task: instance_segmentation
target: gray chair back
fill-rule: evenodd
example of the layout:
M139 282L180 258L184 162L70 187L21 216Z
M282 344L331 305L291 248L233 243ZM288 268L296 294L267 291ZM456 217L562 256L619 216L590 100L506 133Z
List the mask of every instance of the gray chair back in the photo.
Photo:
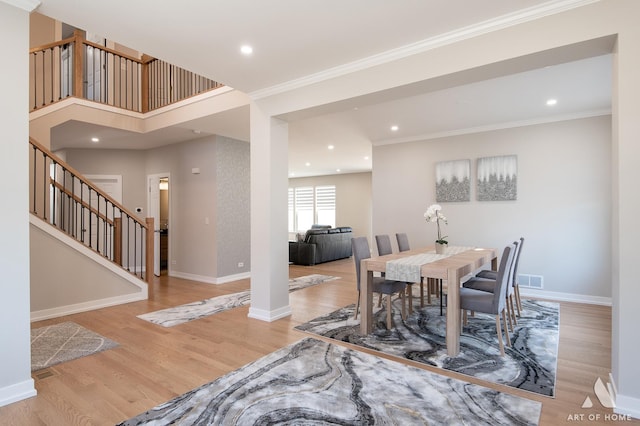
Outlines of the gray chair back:
M493 296L492 308L493 313L499 313L506 307L506 293L509 285L511 285L510 279L511 277L510 271L512 270L512 265L514 258L516 248L515 244L511 244L506 246L503 252L497 274L496 283L497 288L494 289Z
M402 252L410 250L410 246L407 234L405 233L396 233L396 237L399 251Z
M512 287L515 287L518 283L518 279L517 277L519 261L522 248L524 242L524 238L522 236L519 240L519 241L515 255L514 262L513 272L512 277L512 282L511 280Z
M369 245L366 237L357 237L351 239L352 249L356 269L357 285L357 290L360 291L361 273L361 261L364 259L368 259L371 257Z
M390 238L388 235L376 235L376 242L379 256L380 255L381 256L385 255L392 254L392 248Z

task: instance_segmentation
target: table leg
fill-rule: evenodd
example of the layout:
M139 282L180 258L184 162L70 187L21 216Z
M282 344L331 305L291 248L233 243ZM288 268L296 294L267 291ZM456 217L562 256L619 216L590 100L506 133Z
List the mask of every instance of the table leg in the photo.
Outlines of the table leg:
M448 269L447 278L447 301L446 336L447 355L451 356L457 356L459 352L459 342L461 322L461 318L459 294L460 279L457 269Z
M373 322L372 317L372 309L373 299L372 292L373 272L368 270L366 262L362 261L361 264L361 277L360 300L360 330L361 334L366 335L372 333L372 326Z

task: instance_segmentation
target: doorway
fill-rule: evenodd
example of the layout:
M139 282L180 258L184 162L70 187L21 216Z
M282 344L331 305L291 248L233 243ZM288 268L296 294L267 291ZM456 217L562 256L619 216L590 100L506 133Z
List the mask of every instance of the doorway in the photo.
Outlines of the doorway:
M161 173L147 176L148 186L148 215L154 219L154 275L159 276L164 273L168 273L170 254L169 250L170 244L170 178L169 173Z

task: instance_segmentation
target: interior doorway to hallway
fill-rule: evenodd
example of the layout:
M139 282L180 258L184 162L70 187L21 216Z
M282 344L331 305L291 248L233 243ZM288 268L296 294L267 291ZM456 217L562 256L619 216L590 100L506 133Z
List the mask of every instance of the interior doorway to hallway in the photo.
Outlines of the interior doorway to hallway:
M148 211L149 217L154 217L154 275L159 276L163 273L167 272L169 268L170 255L169 251L170 231L170 177L169 173L161 173L147 176L148 186Z

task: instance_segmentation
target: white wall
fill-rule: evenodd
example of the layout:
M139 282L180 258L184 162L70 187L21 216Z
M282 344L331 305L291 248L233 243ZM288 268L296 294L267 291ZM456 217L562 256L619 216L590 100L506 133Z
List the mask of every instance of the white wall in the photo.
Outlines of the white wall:
M2 129L2 154L0 158L0 168L6 178L0 180L0 190L4 200L0 214L0 233L2 240L0 247L0 268L4 277L0 281L0 291L2 295L2 305L0 309L0 323L3 327L0 336L0 406L36 395L30 368L29 270L28 155L28 57L25 53L29 48L29 13L0 1L0 36L5 42L2 51L4 64L12 65L0 67L0 122Z
M289 179L289 187L294 187L328 185L336 185L336 226L351 226L353 229L354 236L366 236L371 242L372 234L371 222L372 220L372 199L371 176L371 172L361 173L339 174L321 176Z
M525 240L519 273L543 275L545 291L573 294L577 299L598 302L610 302L611 246L610 232L611 210L610 202L611 116L591 118L494 131L439 139L373 147L373 224L374 234L383 233L407 232L412 245L433 245L436 235L436 224L424 222L423 213L430 204L435 203L435 164L440 161L471 159L471 202L440 203L449 222L443 230L451 245L474 245L500 248L522 236ZM488 202L476 201L476 161L479 157L517 154L518 166L518 192L516 201Z

